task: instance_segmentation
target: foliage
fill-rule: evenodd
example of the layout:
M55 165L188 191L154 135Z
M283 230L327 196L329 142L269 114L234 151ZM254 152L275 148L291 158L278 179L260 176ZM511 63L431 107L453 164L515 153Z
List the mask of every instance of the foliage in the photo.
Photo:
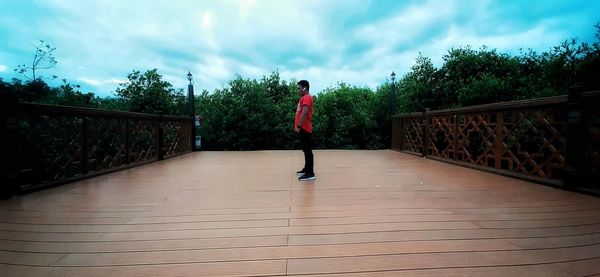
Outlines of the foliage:
M45 97L35 101L36 102L58 105L73 106L85 107L98 108L99 104L98 98L94 96L94 94L90 92L86 93L79 91L80 86L68 83L66 79L62 79L63 83L59 88L52 89L53 93Z
M419 54L414 65L412 66L412 70L408 73L400 80L398 85L399 109L400 112L408 112L428 108L435 109L442 106L442 103L449 101L439 94L439 85L440 73L434 67L430 59Z
M376 142L380 147L386 148L390 146L391 123L390 118L391 114L389 112L390 92L392 89L392 83L385 83L378 86L374 92L373 98L371 102L371 109L373 112L373 119L375 122L377 127L376 134L380 143ZM395 98L399 99L397 93ZM398 100L396 100L398 106Z
M274 72L270 76L266 76L259 80L244 79L239 75L226 86L211 93L203 91L196 100L196 110L203 118L202 139L206 149L233 150L282 149L292 149L295 145L295 137L292 131L293 124L292 119L295 112L295 106L297 99L294 82L287 83L281 80L278 72Z
M297 136L293 131L293 121L299 97L296 91L296 82L293 80L288 83L281 80L278 71L259 80L244 79L239 75L226 86L211 93L204 90L196 100L197 112L203 116L202 138L207 150L248 150L271 149L293 149L297 147ZM379 149L387 142L382 141L380 123L386 120L387 115L374 112L382 107L387 107L387 101L367 88L358 88L341 83L314 96L315 106L313 118L315 148L324 148Z
M495 49L490 49L483 47L476 51L467 46L463 48L452 49L443 58L445 62L441 70L442 78L441 93L444 97L444 108L477 104L509 100L513 99L510 90L506 90L506 86L502 87L503 82L513 82L511 77L515 76L518 68L518 62L512 57L506 54L497 53ZM496 90L500 89L502 91L486 92L480 97L475 89L486 89L490 88ZM502 82L497 82L498 79L505 80ZM494 95L500 97L495 99Z
M106 97L104 98L97 98L98 104L98 108L108 110L125 111L129 111L128 106L124 101L119 98L115 97Z
M374 111L377 101L377 97L370 89L351 86L340 82L337 86L325 89L322 93L315 97L314 123L315 133L314 139L318 148L369 149L376 149L380 148L385 144L380 139L377 121Z
M490 103L498 101L506 101L511 100L510 95L506 92L511 92L510 87L505 80L487 72L478 77L469 79L466 85L459 89L458 102L463 106L475 105L482 103Z
M151 69L142 74L140 71L134 70L127 76L128 82L120 84L116 91L118 98L124 102L129 111L157 114L183 114L186 98L183 92L183 89L175 90L169 82L163 80L157 69Z
M568 40L541 53L531 50L521 51L520 55L512 56L484 46L476 50L468 46L450 49L443 57L443 65L439 68L434 67L430 59L419 54L410 72L406 73L398 83L398 107L400 112L417 112L426 109L439 109L550 96L567 94L569 86L581 85L590 89L600 88L600 79L597 75L600 71L600 24L595 24L597 41L591 44L578 42L574 39Z
M8 99L12 101L17 101L70 106L88 107L97 108L98 106L99 100L92 92L84 93L79 91L80 86L68 83L67 80L63 79L63 84L58 87L52 88L40 78L34 81L29 81L24 84L19 79L13 79L13 83L6 83L0 77L0 98Z
M4 82L0 77L0 98L8 99L14 101L34 102L39 99L47 97L53 94L53 90L42 80L38 79L34 81L29 81L25 83L18 79L13 79L11 83Z
M600 88L600 78L598 77L600 74L600 23L598 23L594 26L596 29L596 34L595 32L596 41L590 45L586 43L582 43L581 48L580 60L575 66L575 72L577 73L575 77L575 83L594 88Z

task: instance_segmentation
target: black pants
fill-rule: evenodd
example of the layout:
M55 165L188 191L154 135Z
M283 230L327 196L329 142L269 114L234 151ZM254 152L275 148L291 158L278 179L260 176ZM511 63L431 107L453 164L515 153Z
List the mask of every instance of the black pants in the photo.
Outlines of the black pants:
M312 151L312 133L307 132L303 129L301 129L299 134L300 140L301 145L303 153L304 153L305 161L304 171L307 173L314 173L314 159Z

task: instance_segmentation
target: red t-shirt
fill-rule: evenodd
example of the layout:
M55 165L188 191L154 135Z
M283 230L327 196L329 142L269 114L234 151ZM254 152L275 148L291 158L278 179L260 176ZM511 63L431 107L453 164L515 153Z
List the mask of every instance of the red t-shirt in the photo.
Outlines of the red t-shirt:
M302 107L304 106L308 106L308 112L307 119L305 119L301 127L303 129L307 132L312 133L312 126L313 104L313 99L311 95L307 93L303 96L301 98L298 103L295 117L295 121L294 126L298 126L300 122L300 118L302 113Z

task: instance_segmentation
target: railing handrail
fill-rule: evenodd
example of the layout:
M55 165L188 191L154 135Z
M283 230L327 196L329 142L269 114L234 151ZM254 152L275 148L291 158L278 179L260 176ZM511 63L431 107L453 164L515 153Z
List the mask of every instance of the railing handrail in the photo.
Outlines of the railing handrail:
M562 95L556 96L511 101L495 103L477 105L454 108L434 110L423 112L417 112L398 114L392 116L392 118L399 118L422 117L426 114L431 115L460 114L482 112L480 111L489 112L493 112L518 109L531 108L536 108L542 106L562 105L568 101L568 95ZM590 91L582 93L581 94L582 99L600 97L600 90Z
M79 115L92 116L115 117L124 117L134 119L155 119L178 120L189 120L193 117L168 115L160 115L145 113L132 112L109 110L94 108L57 105L33 103L27 102L16 102L15 105L20 109L24 111L35 112L37 113L42 112L52 114L58 114Z
M424 116L424 114L428 115L432 115L459 114L483 112L493 112L518 109L530 108L534 108L542 106L547 106L558 105L566 103L568 96L564 95L556 96L539 98L504 102L477 105L446 109L434 110L423 112L417 112L394 115L393 118L420 117Z

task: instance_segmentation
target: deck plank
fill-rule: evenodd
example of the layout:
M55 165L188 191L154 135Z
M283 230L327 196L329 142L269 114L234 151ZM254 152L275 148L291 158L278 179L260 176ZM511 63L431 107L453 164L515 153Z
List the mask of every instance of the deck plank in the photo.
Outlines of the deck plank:
M9 199L0 201L0 272L7 276L335 276L586 276L600 274L600 198L585 195L434 161L388 150L372 151L315 150L317 181L298 182L294 172L302 167L302 153L298 151L198 152Z

